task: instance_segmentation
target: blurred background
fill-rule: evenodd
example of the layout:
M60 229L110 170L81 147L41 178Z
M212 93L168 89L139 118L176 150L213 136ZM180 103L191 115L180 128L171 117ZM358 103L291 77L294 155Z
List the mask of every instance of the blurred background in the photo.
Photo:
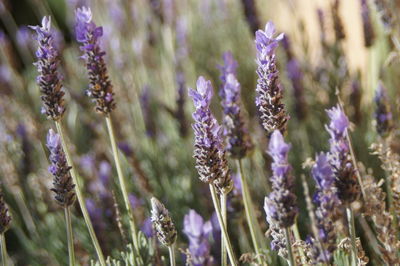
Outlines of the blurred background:
M165 203L178 227L179 249L187 249L187 239L182 232L184 215L193 208L207 220L212 219L212 205L206 185L198 180L193 158L192 103L187 97L187 87L195 87L195 81L201 74L212 81L215 92L212 109L220 122L222 115L218 94L220 80L217 65L223 63L221 54L230 50L239 64L238 79L242 86L242 101L255 147L244 163L258 218L263 230L267 227L262 206L264 197L269 191L270 160L265 152L267 140L259 124L254 99L257 78L255 57L254 34L257 28L263 29L268 20L274 21L278 33L284 32L290 40L290 47L280 46L277 56L285 102L291 117L287 139L293 146L290 157L297 180L296 188L302 212L299 217L299 227L303 240L310 232L300 176L305 175L312 192L314 184L304 163L318 152L328 150L327 116L324 110L336 104L340 98L352 123L352 138L357 158L380 179L384 173L376 156L370 154L370 145L377 140L374 119L374 96L379 79L387 86L394 118L398 115L399 56L397 13L393 12L388 23L382 23L382 11L371 1L367 1L373 33L367 44L362 14L362 1L312 0L204 0L200 1L158 0L0 0L0 176L5 197L13 217L12 225L7 235L9 254L17 265L64 265L68 262L63 214L55 203L49 190L53 179L48 172L48 151L44 145L47 132L54 125L40 113L41 104L34 63L37 44L28 25L39 25L44 15L51 16L56 45L59 50L67 110L64 121L75 164L84 181L84 191L89 211L102 246L107 255L120 259L128 241L126 219L118 210L123 208L121 196L115 184L116 176L104 121L85 94L88 84L86 72L74 34L74 10L81 6L90 6L96 24L103 27L102 47L105 51L109 75L114 87L117 107L113 114L117 137L123 156L124 170L129 179L130 198L139 226L146 236L145 247L151 260L167 251L157 246L149 223L149 199L153 194ZM242 255L251 250L247 229L243 217L243 207L236 193L231 194L229 214L235 247ZM77 256L82 264L88 264L95 254L77 204L73 219ZM294 78L287 66L292 59L298 60L300 75ZM366 243L365 248L373 263L376 255ZM384 1L394 10L400 6L394 1ZM396 152L400 147L394 140L392 146ZM364 240L365 234L360 231L358 235ZM232 163L233 175L237 171Z

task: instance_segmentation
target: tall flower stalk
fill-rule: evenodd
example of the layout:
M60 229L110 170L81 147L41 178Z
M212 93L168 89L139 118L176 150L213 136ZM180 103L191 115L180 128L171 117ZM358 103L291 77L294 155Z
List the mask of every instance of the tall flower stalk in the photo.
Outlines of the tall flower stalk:
M232 265L237 265L237 263L227 231L221 211L220 203L218 198L217 189L220 195L229 193L232 190L233 182L230 176L225 155L222 138L222 129L213 115L210 110L210 104L213 93L213 89L210 81L205 80L202 76L197 79L197 90L190 89L189 94L192 98L196 109L193 115L195 122L192 126L195 134L195 145L194 157L196 160L196 168L198 172L200 180L208 184L212 197L214 206L221 229L227 252Z
M296 205L296 196L293 191L294 187L294 178L291 172L292 168L288 161L288 153L291 147L290 144L285 143L282 135L279 130L275 130L272 134L268 148L268 154L272 157L273 161L271 166L272 170L272 175L270 179L272 184L272 192L265 199L264 207L267 217L267 221L272 228L276 228L284 231L286 245L288 253L288 261L289 265L294 265L294 261L290 233L290 228L295 222L298 213L298 209Z
M71 212L70 207L74 204L76 196L75 191L75 184L74 184L70 173L71 167L67 163L66 157L62 147L60 136L51 129L50 130L47 136L47 146L50 152L50 156L49 157L51 164L49 168L49 171L54 177L52 190L55 194L55 200L60 206L64 208L65 214L67 233L68 246L69 256L69 265L75 265L75 258L73 240L73 236L71 220Z
M107 68L104 59L105 52L100 47L99 42L99 38L103 35L103 31L102 27L97 27L92 18L92 13L90 8L83 7L76 10L76 24L75 28L77 41L82 44L81 49L84 54L82 57L85 61L90 82L87 94L95 103L95 107L96 111L104 115L109 135L120 187L123 197L125 206L129 219L129 223L134 247L137 254L136 255L140 257L138 249L138 243L137 230L131 206L129 200L127 187L120 160L112 124L111 113L115 106L113 88L108 76Z
M360 195L360 185L357 179L357 173L352 156L351 148L347 134L347 132L349 125L349 121L342 108L339 106L334 107L327 111L330 121L329 125L326 126L327 130L330 135L329 145L330 143L329 159L335 178L335 186L337 187L339 199L346 208L346 215L347 213L349 231L352 245L352 260L354 265L356 265L357 257L357 252L355 231L354 224L354 214L351 207L351 203L358 199Z
M36 54L38 60L35 64L39 73L37 80L40 90L42 94L41 98L43 103L42 111L47 117L55 122L64 152L67 163L71 168L70 172L72 180L75 185L75 191L84 219L101 265L105 265L105 260L86 207L84 198L78 180L78 176L73 165L66 143L61 121L65 110L63 97L64 93L61 81L61 76L58 72L58 66L60 62L58 57L58 53L54 45L54 39L51 32L51 21L50 17L44 17L41 26L36 26L30 27L37 32L36 38L39 45Z
M241 166L241 159L244 158L252 147L252 142L241 111L240 94L240 84L236 78L236 70L238 65L230 52L226 52L223 56L224 64L219 66L221 73L220 78L222 82L219 94L221 98L221 105L223 108L224 115L223 122L223 134L225 138L226 146L225 148L229 155L237 161L238 169L242 181L243 199L245 207L247 221L249 225L253 243L256 253L259 254L259 248L255 233L254 226L255 223L254 218L251 213L252 209L251 199L249 197L247 184ZM223 215L226 215L226 195L221 195L221 203ZM261 263L260 257L258 262Z

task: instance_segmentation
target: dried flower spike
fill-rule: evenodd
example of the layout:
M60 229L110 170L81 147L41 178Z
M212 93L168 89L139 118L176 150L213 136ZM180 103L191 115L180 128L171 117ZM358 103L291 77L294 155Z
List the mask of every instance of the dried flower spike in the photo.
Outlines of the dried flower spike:
M56 194L55 199L59 205L65 208L72 205L75 200L75 186L72 179L70 172L71 167L68 166L64 152L62 148L60 136L50 129L47 138L47 143L46 145L50 152L49 161L50 159L51 164L49 168L49 172L53 175L53 186L54 186L51 190Z
M206 80L204 77L199 77L197 84L197 90L189 89L189 95L193 100L196 109L193 115L195 122L192 126L195 134L195 146L194 157L196 160L196 168L199 174L200 180L207 183L214 183L220 193L225 194L232 190L233 182L230 177L229 170L226 159L225 152L222 141L222 130L214 116L212 114L209 107L213 93L211 82Z
M382 82L380 81L377 88L375 96L376 112L375 111L376 129L377 131L380 136L384 136L390 133L390 132L393 128L393 125L391 109L390 107L386 89Z
M158 238L161 243L166 246L170 246L174 244L176 240L177 236L177 232L168 211L165 207L160 201L153 197L151 200L151 208L152 206L151 215L151 220L154 226Z
M226 139L226 149L231 156L236 159L242 159L252 147L252 144L248 130L245 125L240 106L240 84L236 78L236 73L237 63L230 52L227 52L223 54L224 65L220 66L221 74L220 78L222 82L222 85L219 94L222 100L221 103L224 112L223 129L223 133Z
M56 121L62 118L65 111L64 102L63 98L64 94L63 88L61 82L62 78L57 69L60 62L58 57L58 53L54 45L54 38L51 31L51 21L50 17L43 17L41 26L30 26L31 29L35 30L37 34L36 37L39 45L36 54L38 61L34 64L37 68L39 74L36 80L40 88L42 103L43 101L42 113L46 114L48 118L50 118Z
M0 234L4 234L8 229L12 219L10 215L9 216L9 211L4 200L4 196L2 191L0 189Z
M257 62L258 66L257 71L258 77L256 91L256 105L258 108L261 122L265 130L270 134L277 129L283 133L286 129L286 125L289 118L286 112L284 104L282 102L282 91L277 69L276 62L275 50L278 46L278 42L283 39L283 33L274 38L275 31L275 27L272 22L268 22L265 27L265 31L259 30L256 33L256 40L255 40L257 51Z
M89 87L87 91L87 95L92 98L96 105L96 111L108 115L115 107L113 88L108 76L107 69L104 59L105 52L100 47L99 42L99 38L103 35L103 31L102 27L97 27L95 23L92 20L92 13L90 9L91 8L84 7L76 9L76 23L75 28L77 41L82 44L81 49L85 54L81 57L85 60L90 82Z
M272 157L273 161L271 166L272 170L271 182L272 184L272 192L265 199L264 207L267 217L268 224L276 224L280 229L287 228L293 225L296 217L298 213L298 209L296 205L296 196L293 191L294 187L294 178L291 172L292 167L290 165L288 161L288 153L290 149L290 144L285 143L282 135L279 130L276 130L272 133L268 149L268 154Z
M347 138L347 132L349 125L349 120L342 109L339 105L326 111L331 121L326 127L326 128L330 135L329 145L330 143L329 159L335 178L335 185L338 190L338 195L343 204L348 204L356 200L360 195L360 187L357 179L356 170L353 164L350 152L350 147Z

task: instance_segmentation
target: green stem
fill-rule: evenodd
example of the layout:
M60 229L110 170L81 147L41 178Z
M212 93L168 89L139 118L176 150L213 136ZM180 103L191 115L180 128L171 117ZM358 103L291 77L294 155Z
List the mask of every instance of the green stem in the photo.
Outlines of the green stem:
M245 209L246 217L250 232L253 244L257 258L259 264L263 264L262 263L260 256L260 252L258 243L255 232L254 225L255 221L254 217L251 212L252 206L251 198L250 197L246 179L245 178L243 174L243 170L242 163L240 159L239 159L237 160L236 161L238 170L239 170L240 179L242 184L242 192L244 205Z
M357 255L356 238L355 225L354 218L354 214L350 206L347 206L346 210L347 214L349 230L350 234L352 250L352 264L353 266L357 266Z
M170 266L174 266L176 265L175 258L175 252L174 245L172 245L168 247L169 251L170 262Z
M235 257L230 240L228 235L227 230L224 224L218 199L215 187L214 188L213 184L209 184L210 191L212 196L213 203L217 216L221 230L222 234L223 234L229 258L232 265L237 266L238 264Z
M111 119L111 116L106 116L106 122L109 135L114 159L117 171L118 178L120 187L122 193L125 206L129 218L129 222L135 251L139 255L137 232L137 231L133 214L131 206L128 195L128 192L124 175L122 170L121 163L119 157L116 141L114 132Z
M73 234L71 219L71 211L69 206L64 209L65 211L65 215L67 231L68 248L69 256L69 264L70 266L74 266L75 264L75 260Z
M289 266L294 266L295 264L293 255L291 242L290 237L290 228L285 228L285 235L286 243L288 254L288 262Z
M227 202L227 196L226 194L222 194L221 196L220 194L221 204L221 209L224 226L227 227L227 210L226 206ZM227 252L226 252L224 236L221 230L221 264L222 266L226 266L227 264Z
M1 249L2 261L2 265L8 265L7 262L8 257L7 253L5 237L4 233L2 233L1 235L0 233L1 243Z
M292 227L296 241L301 241L301 239L297 224L297 220ZM298 249L303 266L307 264L305 254L303 248L300 246L298 246Z
M66 141L64 135L62 125L60 120L55 122L57 129L58 133L60 136L63 148L67 161L68 165L72 167L70 171L73 181L75 185L75 191L84 219L90 235L91 239L96 251L100 265L105 266L106 265L103 253L100 246L92 225L85 203L83 195L81 192L80 185L77 174L68 150L67 148Z

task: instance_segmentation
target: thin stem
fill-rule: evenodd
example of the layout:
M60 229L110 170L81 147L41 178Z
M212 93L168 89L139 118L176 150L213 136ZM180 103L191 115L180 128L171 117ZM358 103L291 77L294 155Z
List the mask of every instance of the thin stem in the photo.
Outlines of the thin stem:
M226 206L227 202L227 196L226 194L222 194L221 196L220 194L221 204L221 209L224 226L227 227L227 210ZM222 266L226 266L227 264L227 252L226 252L224 236L221 230L221 264Z
M1 249L2 261L2 265L8 265L7 262L8 257L7 253L5 237L4 233L2 233L1 235L0 233L1 243Z
M225 225L224 225L220 207L217 195L215 188L213 184L209 184L210 191L211 193L214 206L221 229L222 234L223 232L224 239L226 243L226 247L231 264L235 266L238 265L238 264L235 257L227 231Z
M355 225L354 218L354 214L350 206L347 206L346 210L347 214L349 229L351 241L352 251L352 264L353 266L357 266L357 253L356 240Z
M301 239L297 224L297 220L292 227L292 228L296 241L301 241ZM303 266L307 264L305 254L303 249L299 244L298 249Z
M170 262L170 266L174 266L176 265L175 258L175 252L174 245L172 245L168 247L169 251Z
M236 160L238 170L239 170L240 179L242 184L242 192L244 205L245 209L246 217L250 232L253 244L257 258L259 264L263 263L262 262L260 256L259 257L260 253L259 247L256 236L254 226L254 218L251 212L251 205L252 205L247 184L247 182L243 174L243 169L241 160L237 159L239 160Z
M285 235L286 243L288 254L288 262L289 266L294 266L295 264L292 250L292 246L290 238L290 228L285 228Z
M120 187L123 197L125 205L126 210L128 214L130 227L134 246L135 251L139 256L138 248L138 244L137 231L130 202L128 196L128 192L124 175L122 170L121 163L119 157L116 141L114 132L111 119L111 116L106 116L106 122L109 135L114 159L117 171L118 179Z
M65 210L65 215L67 231L68 248L69 258L69 264L70 266L74 266L75 264L75 263L74 244L72 227L71 218L71 212L70 207L67 207L63 210Z
M55 122L58 133L60 136L63 148L68 164L68 165L72 167L70 171L73 181L75 185L75 191L84 219L97 254L99 262L101 266L105 266L106 265L103 253L100 246L92 225L85 203L83 195L81 192L80 185L76 171L70 156L69 151L67 147L63 131L62 125L60 121Z

